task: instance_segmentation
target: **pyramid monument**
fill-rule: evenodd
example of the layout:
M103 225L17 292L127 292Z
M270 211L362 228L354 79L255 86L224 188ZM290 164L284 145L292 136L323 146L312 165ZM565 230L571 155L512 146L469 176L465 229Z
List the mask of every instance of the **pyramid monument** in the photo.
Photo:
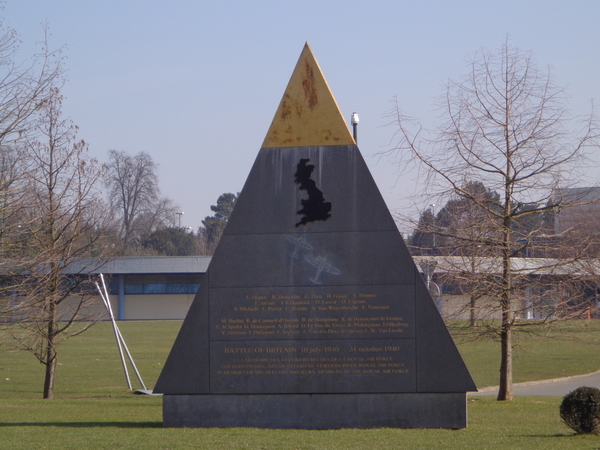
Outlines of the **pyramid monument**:
M399 428L462 428L467 426L466 393L477 389L418 271L351 134L308 43L301 54L270 127L209 266L153 392L163 394L163 424L168 427L245 427L318 429L394 427Z

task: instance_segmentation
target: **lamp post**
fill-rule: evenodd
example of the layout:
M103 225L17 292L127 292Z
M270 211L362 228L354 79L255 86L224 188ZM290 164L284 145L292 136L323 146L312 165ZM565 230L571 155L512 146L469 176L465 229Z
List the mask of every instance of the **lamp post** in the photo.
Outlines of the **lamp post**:
M351 122L353 129L353 137L356 143L357 143L357 128L359 121L359 117L357 113L355 112L353 112L351 116Z
M180 229L181 227L181 216L185 214L184 213L183 211L179 212L174 213L176 214L179 216L178 221L178 225Z

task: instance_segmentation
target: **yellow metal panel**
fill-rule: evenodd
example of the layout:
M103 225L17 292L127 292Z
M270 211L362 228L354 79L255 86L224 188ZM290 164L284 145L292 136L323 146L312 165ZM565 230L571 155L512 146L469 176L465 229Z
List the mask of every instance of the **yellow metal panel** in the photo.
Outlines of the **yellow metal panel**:
M295 68L262 146L264 148L339 145L353 145L355 142L317 62L312 53L310 46L306 43Z

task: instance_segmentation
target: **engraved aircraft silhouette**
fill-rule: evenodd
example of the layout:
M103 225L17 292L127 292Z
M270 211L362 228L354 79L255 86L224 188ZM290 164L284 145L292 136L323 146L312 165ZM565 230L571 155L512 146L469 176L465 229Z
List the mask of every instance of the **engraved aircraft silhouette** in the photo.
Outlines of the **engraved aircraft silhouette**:
M327 258L321 256L315 257L312 255L305 255L305 260L318 269L314 277L310 277L309 280L313 283L319 285L323 283L318 279L323 271L330 274L335 275L340 275L341 271L333 266L328 262Z
M302 249L310 251L314 248L303 238L301 237L286 236L287 240L293 243L295 247L293 252L292 254L292 258L297 259L298 257L298 253L299 249Z

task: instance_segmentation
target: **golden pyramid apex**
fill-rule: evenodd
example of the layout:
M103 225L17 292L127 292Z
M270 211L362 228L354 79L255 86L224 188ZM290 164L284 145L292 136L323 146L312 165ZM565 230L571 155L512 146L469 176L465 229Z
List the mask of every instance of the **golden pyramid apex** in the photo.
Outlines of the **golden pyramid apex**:
M318 146L343 145L353 145L355 142L334 97L312 52L307 42L304 47L264 141L262 148Z

